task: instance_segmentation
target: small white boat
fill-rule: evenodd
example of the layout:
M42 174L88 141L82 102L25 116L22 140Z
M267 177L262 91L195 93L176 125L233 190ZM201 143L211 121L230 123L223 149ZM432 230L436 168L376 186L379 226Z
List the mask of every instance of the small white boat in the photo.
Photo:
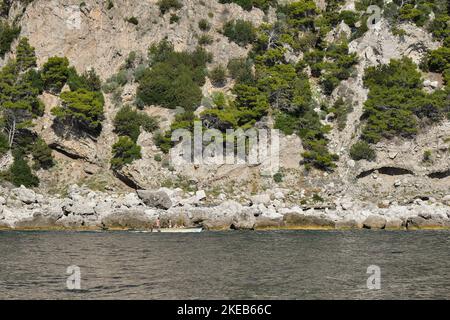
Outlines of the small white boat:
M191 228L166 228L156 229L145 231L133 231L136 233L199 233L203 231L203 228L201 227L195 227Z

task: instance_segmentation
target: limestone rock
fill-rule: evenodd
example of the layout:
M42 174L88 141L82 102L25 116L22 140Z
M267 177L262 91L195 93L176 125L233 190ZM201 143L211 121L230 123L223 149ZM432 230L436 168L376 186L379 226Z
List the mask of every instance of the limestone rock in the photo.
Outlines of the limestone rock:
M19 188L13 189L12 191L12 195L16 197L17 199L26 204L36 203L36 194L33 190L25 188L26 187L22 186Z
M139 197L147 206L155 208L159 208L167 210L168 209L172 207L172 202L170 198L166 192L162 191L155 191L157 192L146 190L137 190L137 193Z
M256 219L254 215L249 213L241 213L237 215L236 215L230 227L230 229L237 230L253 230L255 227Z
M298 214L294 213L290 213L285 215L283 219L287 227L308 228L314 228L335 229L335 222L323 217L308 215Z
M365 219L363 223L363 227L367 229L384 229L386 225L386 218L376 215L371 215Z
M123 210L115 212L107 216L102 219L102 224L104 228L111 229L134 229L143 230L152 228L154 222L149 216L145 214L144 210L129 209L131 210Z

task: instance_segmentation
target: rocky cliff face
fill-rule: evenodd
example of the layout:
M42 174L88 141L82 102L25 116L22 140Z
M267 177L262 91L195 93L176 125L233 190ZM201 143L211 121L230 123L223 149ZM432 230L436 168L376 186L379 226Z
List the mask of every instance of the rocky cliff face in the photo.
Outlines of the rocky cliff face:
M262 176L258 165L226 165L201 167L191 164L172 166L155 156L162 153L156 146L151 133L142 132L137 142L142 148L142 158L114 173L110 169L111 146L117 138L113 130L112 121L118 110L110 95L106 95L105 116L102 133L96 140L90 138L80 139L57 135L51 125L53 118L49 109L59 104L59 97L45 92L40 98L46 105L45 115L37 121L34 130L40 134L53 150L58 165L49 171L39 171L42 191L62 194L73 183L86 184L89 188L121 192L130 188L157 189L162 186L173 188L182 187L187 192L194 190L205 190L212 202L230 199L246 204L252 203L251 195L268 193L276 187L286 190L279 202L295 205L304 202L310 203L315 195L316 200L338 205L353 200L364 201L383 206L406 204L415 200L444 199L450 191L450 122L446 120L431 127L423 128L414 139L400 139L384 140L375 145L377 160L373 162L351 160L347 152L361 131L361 118L368 91L363 85L364 69L369 66L388 63L390 59L408 56L418 63L426 52L442 45L423 29L411 24L400 25L407 34L399 36L392 34L386 21L382 21L376 28L368 30L363 36L349 42L350 52L356 52L359 61L354 75L340 84L329 98L318 92L315 99L333 102L341 95L352 101L353 109L343 130L333 129L330 135L330 149L340 156L337 169L333 173L316 171L306 173L301 164L302 140L295 135L281 137L280 165L284 176L283 182L274 182L273 178ZM177 13L178 23L170 23L170 14L161 15L156 0L131 1L116 0L110 9L103 0L70 1L54 0L36 0L26 7L16 1L9 13L9 21L17 20L21 28L21 36L28 37L30 44L35 47L39 66L52 56L66 56L80 73L92 68L105 80L116 73L132 51L145 56L149 46L166 38L174 44L176 50L192 50L198 44L200 19L210 16L212 43L206 47L215 57L210 66L227 63L232 58L245 57L251 49L231 42L220 32L224 23L232 19L250 20L256 26L275 19L274 10L265 13L257 8L247 12L236 4L221 4L214 0L206 1L184 0L182 8ZM160 126L168 128L176 112L159 106L144 106L144 112L160 118ZM442 80L438 74L428 73L423 75L427 89L431 91L442 87ZM132 83L127 85L120 99L125 102L136 95L136 84ZM343 22L327 36L331 39L348 31L348 26ZM271 206L278 211L275 195L271 193L269 203L262 203L266 211ZM423 163L424 150L430 150L433 155L433 163ZM208 79L202 90L205 95L214 90ZM0 63L0 68L14 53L14 48ZM345 8L354 8L354 1L346 1ZM125 20L136 16L138 25ZM9 161L6 157L0 161L1 166L6 166ZM229 84L219 90L229 91ZM319 7L324 7L324 1L318 1Z

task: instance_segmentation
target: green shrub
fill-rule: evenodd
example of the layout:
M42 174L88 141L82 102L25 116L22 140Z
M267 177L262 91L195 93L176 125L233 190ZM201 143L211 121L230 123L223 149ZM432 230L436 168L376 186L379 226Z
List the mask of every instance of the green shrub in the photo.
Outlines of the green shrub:
M32 125L33 117L42 116L44 108L43 104L38 97L40 90L34 87L34 83L32 77L31 69L23 73L18 73L19 69L16 62L13 58L8 63L0 72L0 116L2 129L10 134L11 144L14 145L20 133L27 132Z
M123 137L119 137L119 140L113 145L112 150L113 157L111 160L111 165L114 170L121 169L124 165L131 164L134 160L141 159L141 147L135 144L135 142L129 137L125 136Z
M14 162L10 169L9 174L10 180L14 185L18 187L22 185L28 188L33 187L37 187L39 184L39 179L32 172L27 162L22 154L15 154Z
M310 30L314 29L314 21L317 14L318 10L313 0L306 0L302 1L296 1L292 2L280 7L280 11L286 15L288 24L293 27L301 29L303 31Z
M419 4L416 6L412 5L414 4L405 4L400 8L399 12L399 16L400 20L405 21L410 21L414 22L417 26L423 26L428 19L431 12L431 7L427 4Z
M284 175L280 172L279 172L275 174L274 173L273 178L274 182L279 183L283 182Z
M56 119L73 128L89 134L97 135L100 133L102 126L101 124L104 118L103 108L104 102L102 94L99 92L94 92L83 89L72 92L64 92L60 95L63 104L59 107L52 108L52 114L56 116Z
M211 35L207 34L203 34L199 37L198 42L198 44L202 46L204 45L208 45L213 43L213 39Z
M79 76L77 72L73 67L69 69L69 74L67 82L71 91L75 91L80 89L84 89L90 91L101 91L101 81L99 77L93 68Z
M207 21L209 20L203 19L201 19L198 24L200 30L205 31L205 32L210 30L211 28L211 24Z
M39 138L34 144L31 151L33 159L33 169L35 170L44 169L48 169L54 166L54 160L52 155L52 151L49 147L45 142L45 141Z
M10 51L12 42L19 36L21 30L19 26L14 25L10 26L7 22L1 22L0 20L0 57L2 57L3 58L6 53Z
M229 38L232 41L240 45L245 46L248 44L253 42L256 38L256 32L253 24L249 21L239 19L237 20L233 20L226 23L223 28L223 34Z
M433 72L442 73L446 69L450 68L450 47L441 47L437 49L432 51L430 51L424 58L424 62L423 60L422 65L426 69Z
M211 81L214 86L222 86L225 84L227 75L226 69L221 65L219 65L215 67L209 72L209 77Z
M193 110L198 106L202 98L202 92L200 87L205 83L206 67L206 63L211 62L212 56L203 49L199 47L193 52L175 52L172 45L166 41L162 41L160 44L152 46L149 50L149 58L151 67L143 72L142 76L139 80L139 86L137 92L137 99L143 103L150 105L155 104L174 109L179 106L187 110Z
M67 58L57 57L51 57L43 66L41 73L42 81L43 79L45 89L51 92L55 93L59 93L65 84L68 79L69 75L69 62Z
M251 83L254 81L254 77L252 69L252 63L248 59L236 58L230 60L227 67L232 78L236 80L237 83Z
M172 15L171 13L170 20L170 24L176 23L179 22L180 18L178 15L173 13Z
M219 0L219 3L225 4L228 3L235 3L242 7L244 9L249 11L250 10L254 7L261 8L259 9L266 10L271 6L275 7L277 5L277 1L275 0Z
M328 111L334 113L337 124L338 130L341 131L346 127L348 114L352 111L352 107L348 104L350 103L345 102L343 98L339 98L334 104L332 108Z
M304 62L310 65L312 74L315 77L320 77L320 83L325 94L329 96L342 80L348 79L353 71L353 67L358 61L356 53L349 54L347 43L341 43L339 44L331 44L324 51L316 49L304 54Z
M156 119L151 117L146 114L142 112L138 112L134 110L129 106L124 106L117 114L114 120L114 125L115 127L114 132L121 136L127 136L131 138L135 143L140 135L140 130L141 126L146 132L152 132L157 129L158 125Z
M137 26L139 24L139 20L136 17L132 16L134 17L130 17L127 19L125 20L129 23Z
M18 45L16 50L16 54L17 64L20 71L24 71L37 66L37 61L35 53L35 48L31 46L30 45L27 38L21 38Z
M179 0L159 0L158 3L158 5L160 9L161 14L164 14L172 9L177 10L181 9L183 5L181 4Z
M432 158L432 151L430 150L425 150L424 152L422 161L425 162L431 162Z
M379 141L383 138L391 138L395 136L399 136L407 138L413 137L418 132L418 120L423 120L427 119L433 122L439 121L448 112L445 101L447 95L444 90L438 90L431 94L425 93L422 89L422 81L420 73L411 59L405 58L398 60L391 60L389 64L376 67L370 67L366 69L364 80L365 86L370 88L368 98L364 105L364 113L362 118L366 120L366 124L363 130L362 138L369 143L375 143Z
M356 161L364 159L370 161L374 161L376 158L376 154L375 152L367 142L363 141L359 141L353 145L350 150L350 157L354 160Z
M113 92L120 87L122 87L127 84L128 80L128 74L127 70L120 70L120 71L112 76L106 80L105 84L102 86L102 90L106 93L111 93Z

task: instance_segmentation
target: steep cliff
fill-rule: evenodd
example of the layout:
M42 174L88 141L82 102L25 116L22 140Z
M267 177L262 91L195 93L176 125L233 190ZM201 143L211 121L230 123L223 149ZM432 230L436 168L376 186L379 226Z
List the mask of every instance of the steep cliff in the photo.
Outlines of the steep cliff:
M296 36L283 43L283 58L299 75L302 71L308 76L312 94L312 107L320 116L319 122L323 127L330 126L331 130L325 134L330 154L336 154L335 167L321 170L315 166L305 168L305 155L311 147L300 134L285 132L280 136L280 171L276 178L261 174L261 164L207 165L170 163L170 154L164 154L154 140L156 133L142 130L137 142L141 149L141 158L114 170L111 167L112 147L118 139L114 118L123 105L134 105L140 84L138 78L129 76L125 84L111 92L104 91L104 116L101 133L97 137L59 134L53 125L56 116L50 110L62 104L60 95L45 90L38 96L45 105L43 115L33 119L34 125L30 130L39 135L52 149L56 165L47 170L36 170L42 191L62 194L71 183L85 184L94 189L120 191L131 188L156 189L160 187L183 188L186 192L205 189L212 202L225 198L245 203L252 195L276 188L289 189L285 203L333 203L347 197L376 203L387 202L408 203L418 197L441 199L450 193L450 121L446 116L436 121L418 120L417 131L412 137L394 136L370 143L377 158L373 161L352 159L349 150L362 136L367 119L363 115L370 89L363 83L367 67L389 64L390 60L408 57L419 66L428 52L443 46L444 41L432 35L426 26L399 18L394 30L388 17L383 16L373 28L364 29L361 25L369 15L353 1L316 1L317 9L299 9L299 22L292 22L288 12L274 8L245 10L236 4L222 4L217 1L183 0L180 7L162 13L158 0L131 1L125 0L89 0L83 1L35 0L27 1L2 1L8 4L3 20L20 27L20 38L26 37L34 48L39 70L53 56L67 57L80 75L93 68L103 83L122 70L132 56L146 64L148 48L165 40L173 44L175 52L193 52L199 43L213 58L205 64L210 71L219 65L226 67L231 59L262 56L255 48L265 41L281 41L274 26L285 19L290 28L297 28ZM321 65L354 55L357 62L342 68L349 73L327 92L322 77L333 72L332 67L322 67L320 76L315 75L314 65L308 63L300 69L299 65L315 52L326 52ZM201 87L203 100L198 106L197 115L211 107L211 98L215 92L224 92L231 97L236 80L229 75L221 85L215 85L210 72ZM227 22L240 19L251 22L258 34L254 42L238 44L225 35L224 28ZM141 102L140 111L157 119L163 133L176 121L177 110ZM333 12L354 12L356 22L342 18L330 25L327 34L320 34L319 18L326 14L326 4L336 7ZM442 74L421 69L421 90L428 93L446 89ZM316 44L304 50L321 36L331 44L345 40L348 50L333 60L330 47ZM256 126L272 128L279 111L271 100L268 112L256 121ZM16 57L18 40L14 40L9 53L0 59L0 68ZM337 111L330 108L341 98L349 108L338 121ZM7 153L0 162L5 171L11 163L11 153ZM313 30L303 21L317 15ZM449 110L449 94L443 96L444 109ZM264 67L252 66L258 75ZM139 63L134 63L133 72L139 68ZM308 3L308 1L290 1L290 3ZM271 72L266 64L263 72ZM430 21L436 20L430 12ZM62 91L71 91L67 86Z

